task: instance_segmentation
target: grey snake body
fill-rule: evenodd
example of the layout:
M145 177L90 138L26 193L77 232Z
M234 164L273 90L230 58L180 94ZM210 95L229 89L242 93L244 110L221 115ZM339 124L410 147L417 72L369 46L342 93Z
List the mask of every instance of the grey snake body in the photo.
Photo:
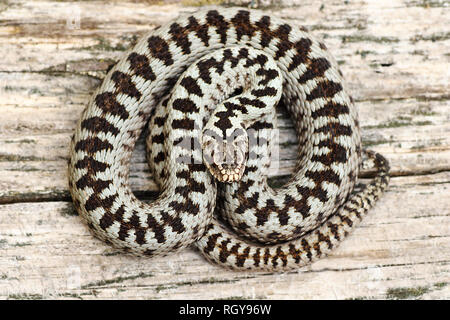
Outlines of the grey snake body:
M323 44L302 28L296 27L258 11L230 9L204 10L182 17L149 33L113 67L83 113L71 143L71 158L69 162L69 186L77 211L98 237L117 247L138 255L155 255L168 253L194 243L208 259L235 269L273 270L294 268L312 261L330 252L364 216L387 187L389 166L385 158L373 152L364 151L377 167L376 175L362 190L353 193L362 159L362 153L357 112L336 63ZM295 124L300 147L296 169L288 183L277 189L270 188L264 175L270 162L260 154L269 152L270 136L265 130L276 129L274 109L281 98ZM148 160L161 189L161 195L151 204L140 202L131 192L128 182L128 166L135 143L146 123L149 123Z

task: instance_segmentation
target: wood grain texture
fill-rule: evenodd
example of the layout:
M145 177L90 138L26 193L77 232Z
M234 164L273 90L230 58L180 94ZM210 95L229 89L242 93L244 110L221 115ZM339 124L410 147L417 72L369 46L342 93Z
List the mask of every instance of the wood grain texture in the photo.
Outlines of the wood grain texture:
M181 12L190 12L197 9L179 4L150 5L144 1L90 1L76 2L54 1L0 1L0 204L0 299L74 298L79 299L117 298L122 299L244 298L285 299L385 299L450 299L450 68L450 19L447 1L318 1L286 1L289 7L271 3L270 13L309 28L314 35L323 39L339 63L359 109L364 145L384 154L390 159L393 176L389 190L354 233L330 256L295 272L277 274L232 272L208 263L192 248L167 257L148 259L125 255L94 238L78 217L71 203L67 187L68 143L81 112L108 68L145 32L174 18ZM281 150L279 171L272 174L272 183L280 183L292 170L296 155L296 138L289 117L280 109L279 116ZM158 192L145 163L144 143L141 138L134 153L131 166L131 188L141 199L149 199Z

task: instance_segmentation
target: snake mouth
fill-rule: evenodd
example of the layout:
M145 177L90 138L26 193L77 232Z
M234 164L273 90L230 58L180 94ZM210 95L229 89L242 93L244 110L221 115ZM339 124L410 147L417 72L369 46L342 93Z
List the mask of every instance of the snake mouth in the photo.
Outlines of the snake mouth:
M243 176L246 165L248 146L247 136L245 135L240 136L230 141L223 140L211 134L205 134L203 137L202 146L204 162L211 173L219 182L227 182L229 183L239 181Z

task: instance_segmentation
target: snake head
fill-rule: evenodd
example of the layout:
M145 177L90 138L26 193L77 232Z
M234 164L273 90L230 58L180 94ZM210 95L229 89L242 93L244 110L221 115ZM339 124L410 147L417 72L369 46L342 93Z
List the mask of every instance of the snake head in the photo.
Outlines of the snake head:
M204 130L202 136L202 148L204 161L211 173L219 182L232 182L239 181L244 173L248 150L248 137L246 131L241 128L236 128L231 135L227 135L224 139L222 134L218 134L215 130L207 129Z

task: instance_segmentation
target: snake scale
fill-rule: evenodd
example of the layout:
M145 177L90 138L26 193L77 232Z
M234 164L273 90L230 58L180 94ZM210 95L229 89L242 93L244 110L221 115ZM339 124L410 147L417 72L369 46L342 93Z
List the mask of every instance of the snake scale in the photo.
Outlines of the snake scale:
M389 178L389 166L387 160L379 154L361 149L357 112L335 61L322 43L309 34L305 28L294 26L258 11L233 8L207 9L183 16L154 30L144 37L111 69L82 114L71 143L69 166L69 186L76 209L97 237L116 247L137 255L154 256L170 253L193 243L208 260L233 269L282 270L299 267L327 254L348 234L370 209L387 187ZM273 189L268 185L266 175L270 160L271 130L277 129L275 107L280 103L286 107L295 125L299 144L297 165L290 179L283 187ZM130 159L135 143L146 124L148 124L147 153L148 161L161 190L157 199L149 204L139 201L132 193L128 180ZM364 154L376 168L375 177L360 190L356 191L355 185Z

